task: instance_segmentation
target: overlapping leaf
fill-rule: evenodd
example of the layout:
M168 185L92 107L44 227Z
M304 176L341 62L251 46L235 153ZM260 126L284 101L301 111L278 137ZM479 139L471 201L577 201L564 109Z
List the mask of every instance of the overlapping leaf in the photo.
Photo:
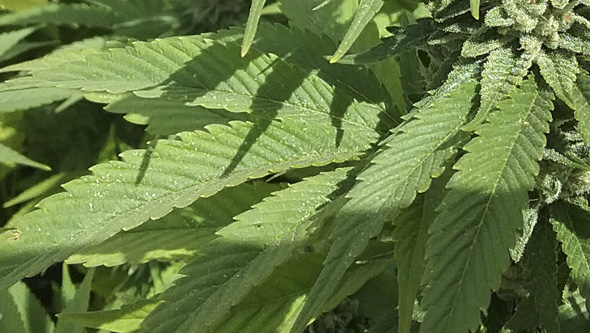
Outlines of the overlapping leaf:
M373 164L359 175L359 181L349 194L350 201L342 208L337 216L337 223L330 237L333 243L322 271L306 303L291 332L300 332L311 318L317 315L333 289L335 284L366 246L369 240L380 232L384 223L393 219L401 208L406 208L411 204L417 193L426 191L430 185L431 177L438 177L444 170L444 162L455 154L457 144L466 136L459 130L472 106L472 100L475 95L475 83L468 82L433 100L423 108L416 111L413 118L388 138L385 147L373 160Z
M480 83L481 85L480 94L481 98L478 112L472 121L464 127L464 130L474 130L480 123L484 121L488 113L494 109L498 103L514 85L510 81L510 76L516 64L514 51L509 47L500 47L490 53L483 67Z
M0 113L5 112L10 112L30 109L35 108L72 97L73 96L82 96L81 92L71 89L45 87L43 88L32 88L20 90L4 91L0 92L0 100L2 100L2 104L0 104Z
M425 255L429 227L436 216L435 210L443 199L446 182L452 174L450 169L439 178L435 179L429 191L422 195L421 200L417 199L395 219L396 228L393 237L396 242L395 255L398 273L398 282L399 288L398 299L398 332L403 333L410 332L415 301L426 262Z
M490 290L498 288L501 274L509 263L509 248L515 245L517 230L522 224L522 210L528 203L527 191L534 187L534 177L539 169L537 161L541 158L552 107L545 91L538 92L533 78L529 78L521 87L510 94L511 98L500 103L497 111L488 116L489 123L483 125L475 132L479 135L463 148L468 152L454 165L458 171L446 185L450 190L439 208L440 212L430 228L431 237L427 249L428 264L424 274L428 284L421 303L427 312L420 329L426 332L466 332L470 329L475 330L479 323L479 310L487 308Z
M383 5L383 0L361 0L358 9L350 26L343 38L342 41L333 55L330 61L332 63L336 63L348 51L367 25Z
M217 98L218 94L203 90L209 98L201 97L202 104L242 111L253 109L260 110L254 122L232 122L229 126L213 125L206 128L211 133L197 132L181 134L182 141L164 140L156 142L152 150L123 153L123 161L93 167L94 175L64 185L68 192L52 197L40 203L40 209L13 222L23 232L19 242L0 244L0 287L6 287L25 275L34 274L53 262L61 260L83 247L101 242L123 229L131 229L151 218L161 218L174 207L185 207L202 196L210 196L226 186L234 186L248 179L291 168L325 164L356 158L381 135L375 130L382 119L382 109L366 103L357 103L345 96L335 96L333 88L318 77L281 63L279 59L272 59L282 70L279 84L265 78L278 74L271 70L261 71L271 63L271 57L257 54L255 58L242 63L238 55L215 59L220 71L230 74L230 78L218 72L215 80L222 86L250 90L250 101L243 97L231 106ZM34 72L46 77L48 85L65 85L93 90L107 90L114 83L114 91L121 92L158 84L164 81L185 62L199 58L199 45L207 45L216 50L204 58L208 59L228 48L197 37L182 37L139 44L129 49L114 49L103 55L90 55L87 63L74 63L46 71ZM198 82L199 78L182 74L181 82ZM248 77L248 71L237 71L242 66L248 67L256 78ZM204 75L208 76L216 70L210 67ZM243 85L233 74L248 82ZM260 108L251 105L261 102ZM254 96L265 96L254 101Z
M272 274L275 268L290 259L296 249L303 247L310 233L307 229L310 225L310 218L315 215L318 208L328 202L330 194L338 189L338 185L345 177L350 168L343 168L309 178L275 194L256 205L253 209L236 216L236 222L216 232L222 237L206 246L205 253L188 263L180 273L188 277L177 282L176 286L165 292L163 296L164 302L146 319L143 326L147 332L205 332L222 321L233 305L237 304L249 293L252 288L260 284Z
M150 221L134 229L120 233L98 245L85 248L68 258L67 263L83 263L87 266L105 265L109 266L120 265L124 263L143 263L153 260L167 261L182 259L189 259L202 252L209 242L215 238L215 232L220 228L233 222L233 218L249 208L273 191L280 189L281 185L257 182L253 184L245 184L232 188L226 189L211 197L199 200L192 205L183 209L175 210L161 219L154 221Z
M412 49L415 47L426 43L428 39L434 32L434 27L429 20L419 20L417 24L408 26L406 29L397 29L393 31L394 35L383 39L382 43L363 53L350 55L342 57L338 62L345 64L363 64L374 63Z
M48 171L52 169L50 167L40 163L34 161L6 146L0 143L0 162L7 163L14 163L29 166Z
M4 56L10 49L16 45L22 40L28 36L36 30L35 26L22 29L8 32L0 34L0 58Z

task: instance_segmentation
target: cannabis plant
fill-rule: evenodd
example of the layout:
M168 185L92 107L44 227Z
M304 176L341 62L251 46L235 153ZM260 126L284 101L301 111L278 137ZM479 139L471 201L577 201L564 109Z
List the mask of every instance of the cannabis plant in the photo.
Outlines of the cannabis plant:
M7 80L0 84L1 110L9 113L36 113L40 107L61 110L99 105L135 124L145 125L147 144L126 145L118 158L91 167L92 173L63 184L64 190L12 215L0 236L0 284L14 312L30 319L16 297L30 297L21 281L65 260L63 290L76 290L68 274L68 264L85 277L74 298L82 305L90 294L105 298L104 304L65 309L59 316L59 327L91 327L113 331L170 332L304 332L332 331L379 332L582 332L589 329L590 271L590 65L590 3L586 0L444 0L429 2L367 0L353 1L280 0L265 7L265 0L253 0L246 25L190 36L204 19L196 14L211 2L193 6L187 1L141 0L90 0L55 2L0 16L0 24L17 47L40 25L101 28L99 38L90 31L80 39L26 59L12 60L0 70ZM124 284L105 290L105 279L122 270ZM41 166L12 150L13 161ZM115 296L123 289L129 298Z

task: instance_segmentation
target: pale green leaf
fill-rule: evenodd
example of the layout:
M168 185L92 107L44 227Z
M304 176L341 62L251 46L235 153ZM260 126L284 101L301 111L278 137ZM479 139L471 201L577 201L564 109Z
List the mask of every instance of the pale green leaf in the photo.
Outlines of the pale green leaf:
M516 56L511 47L501 47L491 52L484 64L480 82L481 86L480 91L481 100L479 109L476 115L462 130L472 131L484 121L490 111L494 109L499 101L504 98L509 90L515 87L510 81L510 74L516 65Z
M103 6L92 6L85 4L65 4L51 3L43 6L34 7L21 11L0 16L0 26L17 25L23 25L49 23L76 24L108 28L118 22L117 17L110 8Z
M188 276L163 294L164 303L157 308L146 320L143 325L147 332L206 332L209 326L214 326L222 322L233 305L237 304L256 286L260 284L270 276L276 267L284 263L292 257L296 249L303 247L310 233L306 230L311 226L310 218L316 214L317 209L329 201L329 195L337 189L339 184L345 177L350 168L340 168L335 171L308 178L276 193L251 209L235 217L237 221L216 232L221 238L213 242L204 250L204 254L189 262L179 273Z
M57 315L60 321L73 324L77 326L93 328L115 332L132 332L138 330L142 321L161 301L152 300L140 300L132 304L124 305L119 309L77 313L78 312L65 313L61 313Z
M361 0L358 9L350 26L337 49L330 60L331 63L336 63L348 51L367 25L383 5L383 0Z
M565 50L580 54L588 54L588 50L590 50L590 40L589 40L563 32L560 35L559 43L559 47Z
M4 332L25 333L29 333L24 321L23 314L19 310L17 306L9 289L1 292L0 295L0 329Z
M476 57L487 54L503 46L503 41L497 37L498 35L496 31L492 29L486 28L480 28L477 32L473 34L463 43L461 51L461 55L464 57Z
M19 30L11 31L0 34L0 57L3 57L7 52L21 41L32 33L38 28L35 27L30 27Z
M557 238L561 243L562 250L567 255L567 263L571 270L571 275L575 283L579 286L580 292L586 300L586 307L588 307L588 300L590 296L590 229L588 228L590 219L590 208L578 205L568 204L559 201L554 204L553 211L554 212L552 221L554 230L557 234Z
M359 181L348 195L350 199L338 213L335 227L329 238L333 242L323 269L303 309L291 331L300 332L311 318L316 316L332 291L336 281L341 277L354 260L365 248L369 239L377 235L381 230L384 223L393 220L401 208L409 207L417 193L426 191L430 185L431 177L438 177L444 170L444 163L456 153L456 146L466 135L460 130L472 106L472 100L475 96L475 83L471 82L462 85L432 101L423 108L416 111L411 119L387 139L384 149L376 155L371 166L359 175Z
M575 86L576 76L579 70L578 63L574 55L561 52L552 52L548 53L542 52L536 57L536 62L539 66L542 75L544 79L555 92L556 96L571 106L572 104L569 99L568 96L570 92Z
M252 0L250 11L246 25L243 41L241 47L241 56L243 57L247 54L250 47L254 39L258 25L261 14L266 0Z
M555 238L555 233L551 230L551 226L547 220L542 220L537 224L527 247L528 265L532 279L531 284L531 295L534 299L541 323L548 332L560 332L558 317L558 302L560 299L560 290L558 289L557 242Z
M256 124L243 122L231 122L230 126L212 125L207 127L208 132L189 132L178 135L182 140L161 140L154 143L153 149L147 151L128 151L121 155L125 162L113 162L96 166L92 169L95 174L63 185L67 192L55 195L39 203L40 209L17 219L12 223L23 231L20 240L12 243L0 242L0 287L6 287L24 276L37 273L55 261L62 260L81 248L102 242L122 229L129 230L150 219L157 219L167 214L175 207L184 207L201 197L210 196L227 186L234 186L248 179L294 168L338 162L357 158L379 135L372 129L380 119L370 108L364 108L361 115L349 109L338 127L334 127L331 116L322 112L304 117L296 114L281 117L281 122L270 121Z
M148 43L137 43L127 49L114 49L102 54L89 55L85 62L64 63L52 69L33 71L32 76L6 82L3 89L12 90L38 86L78 88L87 91L104 91L117 94L132 91L141 97L167 99L192 105L238 112L254 112L271 114L278 111L308 113L317 109L328 110L333 109L334 117L340 117L346 104L350 104L350 97L341 94L335 95L332 87L318 76L288 64L273 56L266 56L252 49L246 57L241 58L234 43L220 44L199 36L155 40ZM362 108L379 108L367 105ZM156 88L140 91L152 87Z
M82 312L87 310L89 305L90 295L94 273L94 269L89 269L79 287L74 289L72 294L67 296L67 303L65 303L65 307L61 313L78 312ZM85 329L74 324L60 321L57 322L55 329L55 333L83 333ZM63 264L63 271L66 273L64 279L64 284L69 284L68 288L74 288L69 277L67 265Z
M578 132L581 134L586 145L590 147L590 76L584 72L579 72L576 83L568 93L568 98L575 113L575 117L578 122Z
M517 229L522 226L522 209L528 205L527 191L534 188L534 178L539 169L537 162L541 157L552 109L552 103L545 97L546 93L538 92L533 78L529 78L518 90L511 91L509 99L499 103L498 110L487 117L488 122L476 130L477 137L462 148L467 152L453 167L458 170L447 185L450 190L438 209L440 213L431 226L427 252L428 263L425 272L425 280L427 284L421 306L427 311L420 329L426 332L463 332L478 328L481 309L487 308L490 291L499 287L501 274L510 263L509 250L516 242Z
M0 331L14 333L49 333L53 332L54 327L53 323L40 302L23 282L19 282L7 290L0 292Z
M0 113L24 110L35 108L69 98L73 96L83 96L80 92L70 89L46 87L48 88L33 88L20 90L6 91L0 91L0 99L2 102L0 105Z
M476 20L479 20L479 16L480 0L470 0L470 7L472 15Z
M42 57L12 65L0 68L0 72L23 71L32 71L51 68L58 65L78 61L83 61L87 55L104 51L110 43L103 37L95 37L76 42L71 44L65 45Z
M10 148L0 143L0 163L14 163L18 164L32 167L47 171L52 170L49 166L36 162L24 156Z
M0 17L0 26L13 25L47 24L48 23L78 25L110 29L118 35L143 39L157 37L171 28L178 25L177 19L169 13L165 1L157 0L111 1L103 0L97 1L87 0L86 3L50 3L46 5L32 8L14 13L5 14Z
M0 63L17 57L22 54L26 53L32 50L48 46L53 46L57 45L57 41L48 41L30 42L25 40L15 45L0 57ZM0 68L0 72L2 72L4 68Z
M247 210L254 204L261 200L273 191L279 190L281 186L264 182L255 182L251 184L244 184L223 190L219 193L209 198L204 198L185 208L176 210L156 221L149 221L138 227L128 231L121 232L100 244L84 248L68 258L67 264L82 263L86 266L96 266L100 265L113 266L125 263L145 263L151 260L167 261L183 259L187 260L202 252L209 242L215 238L215 232L220 228L233 222L235 216Z
M119 92L136 89L161 83L188 61L186 68L200 67L205 76L216 82L211 88L227 87L228 91L202 89L205 94L196 98L209 107L224 107L238 111L257 110L249 122L231 122L230 126L212 125L207 127L208 132L182 133L179 140L163 140L155 142L149 151L131 151L123 154L124 162L114 162L93 168L95 175L64 185L68 193L59 194L40 203L41 209L15 220L13 224L24 231L20 241L9 244L0 242L0 287L5 287L24 276L37 273L52 262L62 260L81 248L102 242L122 229L129 230L148 220L163 217L175 207L185 207L200 197L213 195L226 186L234 186L248 179L299 167L316 166L358 158L381 134L375 130L378 126L389 127L392 121L378 106L353 101L350 97L334 93L334 88L314 74L307 74L274 58L251 51L246 58L221 52L231 48L198 37L181 37L136 44L133 48L109 50L106 54L88 55L88 63L72 63L50 70L34 71L35 75L44 71L50 85L60 84L99 90L115 83ZM218 68L217 79L211 79L215 70L203 60L215 56L230 57L229 64L217 58L213 62L225 64ZM220 96L237 96L236 91L248 94L229 106ZM263 70L255 66L267 67L272 61L279 71ZM195 76L183 74L180 81L195 82ZM207 45L209 54L202 58L200 46ZM127 83L121 73L133 73ZM251 69L237 70L242 64ZM138 66L123 66L128 61ZM139 54L152 61L140 60ZM136 80L139 74L146 80ZM92 72L99 76L93 81ZM256 77L248 77L248 70ZM74 81L71 75L78 76Z
M414 305L426 263L425 259L426 245L428 237L428 230L436 215L435 210L442 200L444 196L445 185L452 173L449 168L441 177L434 180L429 190L418 198L394 220L395 226L393 237L396 242L395 255L398 274L399 295L398 308L398 333L405 333L410 332L414 310Z
M188 106L178 102L156 99L152 99L140 98L134 95L109 104L105 109L109 112L127 114L124 118L130 122L143 125L149 124L146 130L149 133L156 135L173 135L180 132L186 131L203 130L206 125L215 124L228 124L229 121L239 119L237 115L223 110L213 109L207 109L197 106ZM243 120L248 119L243 116Z

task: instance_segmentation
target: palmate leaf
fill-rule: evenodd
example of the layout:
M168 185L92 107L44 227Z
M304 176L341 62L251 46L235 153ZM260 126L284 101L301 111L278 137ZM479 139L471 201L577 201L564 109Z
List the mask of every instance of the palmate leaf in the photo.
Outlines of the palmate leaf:
M176 286L166 291L162 297L165 302L157 307L142 325L146 332L208 332L212 326L221 323L233 305L238 304L253 288L267 279L273 272L275 268L290 259L294 254L295 250L304 246L310 234L307 230L311 225L311 217L315 215L318 208L329 201L329 195L338 189L338 185L345 177L350 168L340 168L335 171L308 178L287 188L266 199L249 210L237 216L235 222L217 232L221 238L207 246L205 253L188 263L179 273L188 277L176 282Z
M400 210L409 206L418 192L425 192L430 185L431 177L438 177L444 170L444 163L456 153L456 145L467 135L459 130L472 106L472 101L475 95L475 83L468 82L433 100L423 108L416 111L409 121L387 139L382 151L372 161L372 165L358 176L359 181L347 196L351 198L338 213L335 227L328 238L333 242L326 260L324 267L291 331L300 332L313 317L317 315L332 291L334 286L354 260L365 248L369 240L380 232L384 223L393 220Z
M215 232L221 228L233 222L235 216L247 210L254 204L274 191L281 189L280 185L263 182L255 182L251 184L244 184L223 190L214 196L198 200L192 205L183 209L177 209L157 221L149 221L134 229L120 233L98 245L85 248L68 258L67 263L83 263L86 267L102 265L111 266L127 263L135 264L147 262L151 260L167 261L183 259L187 260L202 252L203 247L207 246L208 242L216 238Z
M552 206L553 214L553 218L552 222L554 231L557 233L557 238L561 243L562 250L567 255L567 263L571 270L571 275L574 281L579 287L580 293L586 300L586 307L588 308L590 297L590 229L588 228L590 217L589 209L586 204L582 203L575 204L558 201Z
M420 329L425 332L466 332L477 328L480 317L479 310L488 307L490 289L499 288L501 274L509 263L509 249L516 243L516 229L522 226L522 210L528 203L527 191L533 188L535 175L539 169L537 161L541 158L552 107L546 92L538 92L533 78L529 78L520 88L509 93L511 98L500 103L497 111L488 116L489 123L482 125L476 132L479 136L462 148L468 152L453 166L458 170L447 185L450 190L438 209L440 213L430 228L431 237L427 248L428 263L425 272L425 280L428 284L421 305L427 311Z
M336 63L348 51L367 25L373 18L383 5L383 0L361 0L357 11L350 26L337 49L330 60L331 63Z
M239 56L239 46L234 43L221 44L199 36L162 39L147 43L136 43L130 48L110 50L103 54L89 55L85 61L62 64L56 67L32 72L32 76L6 82L0 91L20 90L30 87L56 86L97 92L104 91L117 94L133 91L141 97L158 98L192 105L238 112L252 111L261 113L286 112L313 113L315 109L330 110L338 119L345 110L346 105L351 103L350 97L341 94L335 95L332 87L316 75L290 65L273 56L266 56L252 49L244 59ZM367 105L362 108L381 108L373 105ZM140 91L152 87L156 88Z
M355 159L380 136L374 129L380 121L380 111L352 103L339 120L340 127L334 126L329 107L325 109L318 109L316 114L303 116L297 113L281 116L281 123L262 118L263 123L233 122L228 126L214 125L206 127L209 132L190 132L179 135L181 140L159 140L147 151L129 151L122 154L123 162L112 162L91 168L95 174L63 185L67 192L50 197L39 204L40 209L16 219L12 224L23 232L18 242L0 242L0 288L5 288L25 276L37 273L52 263L64 259L81 248L102 242L121 230L129 230L150 219L157 219L167 214L175 207L184 207L201 197L210 196L227 186L234 186L249 179L298 167L321 165Z

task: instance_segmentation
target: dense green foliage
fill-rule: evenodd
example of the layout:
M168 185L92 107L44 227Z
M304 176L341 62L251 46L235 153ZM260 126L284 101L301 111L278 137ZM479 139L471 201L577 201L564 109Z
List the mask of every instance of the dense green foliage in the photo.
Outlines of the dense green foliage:
M584 332L590 330L590 149L590 2L586 0L439 0L426 3L410 0L280 0L276 1L200 0L0 0L0 199L5 207L0 218L0 332L18 332L295 332Z

